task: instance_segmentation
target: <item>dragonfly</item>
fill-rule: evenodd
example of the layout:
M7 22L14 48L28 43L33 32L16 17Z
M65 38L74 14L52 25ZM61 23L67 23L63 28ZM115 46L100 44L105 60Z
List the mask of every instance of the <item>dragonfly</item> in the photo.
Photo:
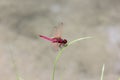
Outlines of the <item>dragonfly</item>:
M51 42L54 46L54 48L58 49L59 48L66 47L67 45L67 39L63 39L61 36L61 32L63 24L62 21L59 25L59 26L56 27L54 32L54 36L52 37L48 37L43 35L39 35L39 37L43 39Z

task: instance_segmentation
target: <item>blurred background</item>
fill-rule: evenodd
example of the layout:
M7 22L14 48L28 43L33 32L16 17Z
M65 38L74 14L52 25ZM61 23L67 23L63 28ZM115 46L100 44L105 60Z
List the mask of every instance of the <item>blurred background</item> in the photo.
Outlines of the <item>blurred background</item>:
M120 0L0 0L0 80L16 80L16 74L18 73L20 77L24 80L51 80L53 65L54 60L57 54L51 47L50 42L39 38L39 34L45 35L50 37L50 35L54 27L60 22L64 22L62 37L67 39L69 41L82 37L91 36L93 38L80 41L66 48L62 56L57 64L57 67L55 76L55 80L99 80L101 73L102 65L105 64L105 69L104 80L117 80L120 76L120 35L119 37L120 31Z

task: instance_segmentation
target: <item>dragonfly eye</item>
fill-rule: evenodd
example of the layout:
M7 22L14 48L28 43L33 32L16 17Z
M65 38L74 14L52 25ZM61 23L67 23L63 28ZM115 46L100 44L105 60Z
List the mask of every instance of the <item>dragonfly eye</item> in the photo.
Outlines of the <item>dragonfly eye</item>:
M64 38L63 43L66 44L67 42L66 38L65 40Z

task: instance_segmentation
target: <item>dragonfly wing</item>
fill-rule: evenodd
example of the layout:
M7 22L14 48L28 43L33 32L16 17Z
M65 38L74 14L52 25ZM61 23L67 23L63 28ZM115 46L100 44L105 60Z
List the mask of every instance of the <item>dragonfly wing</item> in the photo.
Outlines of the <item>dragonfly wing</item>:
M60 43L54 43L50 44L54 47L52 47L54 51L58 51L59 49L59 47Z
M61 37L62 32L63 28L63 22L62 22L57 25L59 26L55 26L52 32L52 37L58 37L56 38Z

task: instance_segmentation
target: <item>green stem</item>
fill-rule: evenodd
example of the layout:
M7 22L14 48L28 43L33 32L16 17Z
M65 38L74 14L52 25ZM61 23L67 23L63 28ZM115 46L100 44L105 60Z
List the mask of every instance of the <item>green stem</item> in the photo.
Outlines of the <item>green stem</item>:
M15 60L13 56L13 54L11 50L12 50L10 46L9 48L11 49L10 52L12 54L10 54L13 66L14 72L15 70L16 80L23 80L20 76L19 72L18 71L17 66Z
M12 54L11 53L11 57L13 66L16 76L16 80L20 80L17 68L15 61Z
M56 57L54 62L54 66L53 71L52 80L54 80L55 71L56 69L56 65L60 57L61 56L63 51L64 51L65 47L61 49Z
M99 80L103 80L105 67L105 64L103 64L101 76L101 79Z
M68 45L67 46L62 48L58 53L58 54L55 59L54 64L52 76L52 80L54 80L55 72L57 63L63 52L65 48L74 43L78 41L90 38L92 37L83 37L85 38L80 38L72 41L68 43Z

